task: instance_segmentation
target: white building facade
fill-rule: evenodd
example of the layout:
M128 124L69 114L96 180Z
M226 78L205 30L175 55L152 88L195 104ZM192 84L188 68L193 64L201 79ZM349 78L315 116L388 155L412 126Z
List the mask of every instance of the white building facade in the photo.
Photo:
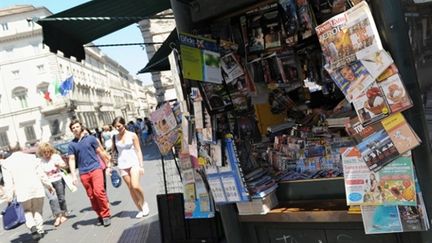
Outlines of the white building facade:
M138 23L145 43L163 43L168 36L175 27L175 23L174 16L171 9L166 11L162 12L155 16L155 18L142 20ZM155 92L156 100L159 102L171 100L176 99L178 95L174 86L175 84L174 80L175 76L173 75L171 71L163 71L161 72L152 72L151 75ZM149 61L162 44L146 44L145 47Z
M72 118L79 118L90 130L106 124L110 124L115 116L123 116L128 121L144 115L145 94L141 83L133 78L126 69L104 54L97 48L85 48L86 56L85 61L77 62L73 59L63 57L61 53L55 54L50 52L48 47L42 44L42 29L39 25L27 19L44 17L53 14L43 7L36 8L30 5L19 5L0 10L0 148L9 146L33 144L39 141L53 141L67 138L71 136L68 126ZM74 88L66 95L57 94L57 86L72 75Z

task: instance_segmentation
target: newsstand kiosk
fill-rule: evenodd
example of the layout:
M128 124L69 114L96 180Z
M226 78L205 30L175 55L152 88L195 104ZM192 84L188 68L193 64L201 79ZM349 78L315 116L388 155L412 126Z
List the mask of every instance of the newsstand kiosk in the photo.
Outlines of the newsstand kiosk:
M348 214L343 177L337 176L338 170L333 167L329 170L319 170L319 175L301 180L279 182L275 193L279 202L278 206L266 214L252 215L239 215L235 203L217 204L221 216L227 242L382 242L432 242L432 234L430 230L382 234L365 234L362 217L358 214ZM307 92L297 92L296 97L302 101L285 99L277 89L281 88L288 93L287 86L282 85L287 77L291 63L287 62L285 72L275 84L270 85L273 72L271 64L273 56L269 54L276 50L277 60L282 60L289 54L279 52L278 45L292 44L285 38L298 38L294 47L287 49L294 49L303 56L294 60L300 63L294 71L303 79L308 78L311 83L314 78L313 70L319 73L313 65L320 61L320 54L316 55L316 50L305 46L318 46L318 38L309 36L304 28L299 36L292 35L286 27L281 35L275 34L280 27L268 23L277 18L282 18L278 23L290 22L289 18L272 15L267 11L273 7L280 10L280 4L296 4L299 23L303 29L303 17L312 16L317 19L321 17L315 13L303 14L301 4L307 2L311 5L323 2L331 2L335 5L339 2L349 2L354 6L360 1L256 1L249 0L215 1L204 0L190 1L171 0L171 6L175 16L178 33L189 33L199 36L204 28L208 34L212 32L210 25L224 26L232 24L232 18L240 17L239 23L253 26L254 17L265 18L260 23L263 27L263 47L259 47L260 42L255 39L256 43L249 42L245 52L238 51L237 47L232 48L250 63L249 72L255 71L249 79L255 81L259 73L249 54L260 60L256 62L264 67L265 84L272 87L271 95L273 103L270 108L261 110L281 114L280 109L286 112L286 107L295 107L294 103L314 104L314 97L310 97L313 88L309 87ZM408 27L405 20L404 4L409 1L393 0L372 0L367 2L370 7L383 47L391 56L413 105L402 112L406 120L411 126L421 142L411 152L415 170L422 193L427 213L432 214L432 190L429 184L432 173L432 163L431 149L420 87L417 78L415 62L411 48ZM264 121L265 115L259 115L259 107L255 106L257 116L261 119L259 123L261 134L265 134L265 124L274 125L275 121ZM229 62L225 60L225 81L233 82ZM228 36L250 36L239 27L239 31L232 31ZM255 27L247 27L259 38L260 30ZM208 88L200 86L201 93L210 92ZM222 28L218 28L217 35L224 36ZM251 124L242 119L242 124L245 128ZM237 132L242 133L243 126L239 126ZM232 106L236 102L231 93ZM245 137L252 138L251 134L246 132ZM335 107L338 102L332 102L331 108ZM266 77L266 67L271 71ZM208 99L210 106L217 106ZM185 88L184 92L189 93L191 89ZM250 177L261 172L256 170ZM254 86L254 92L260 89ZM286 64L281 61L280 67ZM316 106L310 109L317 111ZM244 111L235 110L239 114ZM317 113L326 111L320 109ZM290 114L294 117L299 114ZM334 101L340 101L336 97ZM425 224L429 224L429 218ZM317 75L322 78L323 74Z

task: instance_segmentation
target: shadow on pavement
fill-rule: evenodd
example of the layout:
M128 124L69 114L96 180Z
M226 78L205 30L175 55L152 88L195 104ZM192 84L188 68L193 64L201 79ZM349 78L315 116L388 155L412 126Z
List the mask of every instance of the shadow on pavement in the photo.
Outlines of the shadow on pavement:
M92 211L93 210L91 206L89 207L84 208L79 211L81 213L88 211Z
M138 212L136 211L121 211L111 217L113 218L115 217L120 218L129 218L134 219Z
M115 206L119 205L122 201L118 200L117 201L111 202L110 201L110 205Z
M18 238L11 240L11 243L15 243L32 242L38 242L34 240L33 240L30 234L31 233L24 233L26 234L22 234L16 237Z
M118 243L129 242L135 242L156 243L160 243L160 232L158 214L151 217L140 222L129 228L125 229L119 239Z
M98 223L98 219L96 218L91 218L93 219L84 220L77 222L76 222L72 224L72 228L76 230L79 230L79 226L96 225Z

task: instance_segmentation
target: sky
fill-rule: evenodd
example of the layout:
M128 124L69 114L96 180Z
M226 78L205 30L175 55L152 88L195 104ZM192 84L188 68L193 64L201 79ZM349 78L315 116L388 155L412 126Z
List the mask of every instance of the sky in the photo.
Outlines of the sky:
M150 74L144 74L136 75L138 71L142 69L147 64L148 60L145 49L138 45L138 46L103 47L99 47L102 51L129 71L131 75L141 80L146 84L151 84L151 78ZM36 7L45 7L54 14L82 4L88 2L88 0L0 0L0 8L16 5L30 4ZM141 43L144 41L136 23L93 41L93 43L98 45L107 44L136 43Z

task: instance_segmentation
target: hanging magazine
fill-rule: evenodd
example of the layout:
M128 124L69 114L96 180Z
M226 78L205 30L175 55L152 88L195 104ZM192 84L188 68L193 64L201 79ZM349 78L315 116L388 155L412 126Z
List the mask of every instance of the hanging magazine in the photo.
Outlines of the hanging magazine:
M337 15L316 27L316 30L322 50L326 60L326 62L331 70L335 70L343 66L356 60L366 59L371 57L375 53L383 50L380 38L376 26L369 8L366 2L361 2L361 3L342 13Z
M367 125L378 121L382 119L390 114L390 109L385 98L384 93L378 85L374 82L373 84L368 87L364 90L363 90L361 94L353 100L353 104L359 118L362 124L366 126Z
M403 84L399 74L396 73L383 81L378 83L382 90L390 108L391 113L395 113L398 112L403 111L413 106L412 101L408 93Z
M345 96L348 101L352 102L354 98L356 98L361 95L361 94L366 88L372 84L374 80L362 63L359 61L355 61L340 68L335 71L330 70L332 69L327 69L332 79L342 92Z
M414 179L414 170L410 151L400 157L387 165L377 172L370 171L362 159L360 152L356 147L341 148L341 154L343 167L346 196L347 205L401 205L416 206L416 189Z
M354 139L361 154L361 157L371 171L378 171L384 166L398 157L402 154L414 148L420 144L420 140L417 135L406 121L404 117L401 113L396 113L386 118L381 121L365 127L361 125L361 123L357 117L350 120L350 123L346 124L346 130Z

